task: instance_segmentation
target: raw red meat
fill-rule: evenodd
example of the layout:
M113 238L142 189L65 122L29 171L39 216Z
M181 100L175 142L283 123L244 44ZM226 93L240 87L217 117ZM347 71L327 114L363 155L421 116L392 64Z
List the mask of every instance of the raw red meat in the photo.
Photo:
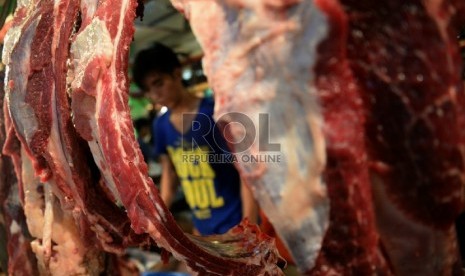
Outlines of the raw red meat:
M353 1L341 0L349 19L349 32L347 53L366 105L367 120L365 132L371 166L371 182L379 234L394 273L400 275L451 275L460 271L460 261L454 224L459 213L463 210L464 198L463 192L465 167L463 154L465 118L463 111L465 107L465 96L461 76L462 66L457 40L458 28L452 22L454 8L453 1L387 1L375 4L369 1Z
M454 222L463 207L464 91L460 75L462 67L456 38L459 28L464 26L464 1L335 1L329 0L307 1L266 0L260 1L231 0L210 2L173 0L173 4L186 15L205 52L204 66L217 97L216 119L242 123L229 134L235 142L238 157L263 152L260 139L252 143L244 138L244 125L249 134L260 128L258 113L268 113L271 119L269 141L280 143L283 160L279 165L241 162L242 173L251 183L260 204L291 252L302 272L318 275L363 275L367 274L426 275L449 275L459 272L459 260ZM243 114L252 119L253 126L242 121ZM325 202L329 202L329 211L324 210Z
M175 6L185 13L205 52L204 66L216 95L216 119L240 122L229 134L236 143L238 159L243 160L242 156L268 155L273 154L283 157L280 162L259 163L245 162L241 163L241 174L248 179L262 208L287 246L302 272L308 272L316 266L324 272L331 273L354 270L359 266L370 269L358 271L376 271L376 261L383 268L382 258L377 257L377 236L374 230L374 219L370 196L365 156L358 154L364 151L364 137L354 134L353 129L364 129L360 111L348 109L361 106L355 89L344 91L339 87L353 80L344 54L345 40L336 36L345 34L346 22L337 2L319 1L326 14L311 1L175 1ZM259 113L269 114L270 136L263 137L263 130L254 144L244 138L243 125L249 134L261 128L259 124ZM267 142L277 143L280 147L277 151L262 146ZM330 74L318 76L313 71L315 66L320 70ZM360 251L358 255L344 254L347 250ZM322 51L318 52L318 46L327 39ZM337 124L341 118L348 118L346 124ZM355 208L361 203L366 208L362 210ZM327 121L337 123L332 128ZM246 120L252 120L254 125L248 124ZM327 13L332 21L327 22ZM337 68L338 61L343 62Z
M136 237L131 231L125 212L113 204L99 185L99 175L94 173L96 169L87 145L76 133L71 118L66 80L68 51L70 43L69 39L73 30L79 6L79 1L63 1L55 8L52 1L40 1L26 22L19 22L13 25L11 32L22 31L22 35L16 45L6 45L6 58L12 62L18 61L22 68L12 66L7 77L10 84L9 98L10 111L22 144L32 157L34 167L42 182L49 182L65 209L72 210L79 226L92 225L95 233L84 231L90 227L83 227L82 234L87 233L85 240L91 244L97 242L108 251L119 252L125 247L131 244L139 244L145 237ZM30 43L36 43L40 47L30 47ZM32 59L23 58L25 53ZM14 70L24 70L19 72Z
M74 256L81 256L80 260L74 263L77 269L73 273L84 273L82 268L89 273L100 269L96 262L101 259L95 251L103 248L110 252L120 252L129 245L147 243L147 237L134 234L124 211L113 203L105 194L99 184L100 176L97 172L87 145L76 133L72 123L66 84L67 60L69 53L70 38L78 12L79 2L62 0L54 7L55 1L36 1L27 6L19 5L5 44L4 62L18 65L9 67L7 78L7 97L9 109L16 133L10 131L5 150L14 160L18 176L28 175L28 182L19 182L34 191L37 180L30 171L21 170L22 165L31 160L36 174L45 185L45 203L35 202L22 202L28 215L37 217L29 217L29 222L43 220L46 224L29 225L32 234L36 237L38 242L35 246L41 265L52 272L66 259L67 249L73 252ZM8 146L17 133L20 139L23 152L17 147ZM73 267L68 265L67 270L58 267L58 271L72 273ZM48 197L47 193L51 188L54 195ZM41 211L41 203L49 207ZM60 199L61 205L56 203L55 196ZM35 5L34 9L29 8Z
M75 115L74 122L80 135L88 141L95 160L110 190L116 199L125 206L134 229L139 233L148 233L159 245L172 253L176 257L186 262L190 269L200 274L219 275L231 274L238 275L265 274L279 274L280 270L275 266L278 259L271 240L259 234L256 229L251 229L245 224L233 230L224 237L216 237L214 242L192 237L193 241L186 236L176 224L174 218L163 203L153 182L148 176L147 168L135 138L128 106L128 79L126 74L128 67L128 50L134 30L132 25L135 15L134 10L137 2L133 0L108 0L100 2L94 13L84 13L83 23L71 46L72 70L71 74L72 108ZM246 242L250 245L246 255L225 255L220 244L224 239L229 244Z
M313 275L447 275L459 273L460 267L454 221L463 208L464 140L465 136L464 91L460 75L462 68L455 36L464 23L465 4L460 0L427 1L279 0L219 0L205 1L173 0L175 6L187 16L205 51L205 69L216 94L216 118L223 123L237 121L244 124L226 128L235 148L242 176L250 183L261 206L288 247L301 271ZM29 225L32 234L38 238L33 245L41 268L55 274L60 268L53 263L51 251L56 250L56 259L66 255L66 243L53 234L61 227L80 254L72 262L76 270L97 273L102 269L103 251L119 252L128 245L146 244L148 237L186 263L193 272L203 275L280 275L279 257L271 239L246 222L222 236L199 238L184 235L163 203L151 179L135 138L128 106L128 50L133 34L136 0L32 0L20 2L7 38L3 60L8 67L7 84L8 117L12 122L5 150L12 158L20 184L19 191L44 189L43 208L32 208L34 192L20 195L29 220L43 220L47 227L39 228ZM278 162L245 162L243 156L278 155ZM265 119L269 124L269 136L259 123ZM246 134L253 130L257 130L258 140Z
M32 223L28 226L37 239L33 246L40 268L51 273L98 273L102 268L102 251L119 252L127 246L147 244L147 232L157 244L170 251L178 258L185 261L192 270L198 273L215 275L280 274L280 270L276 265L278 258L272 239L260 234L257 228L244 223L223 237L214 237L214 241L184 235L161 200L152 181L147 174L147 167L135 140L128 104L128 85L127 78L129 45L132 39L136 0L79 1L75 0L37 0L28 2L20 2L12 26L7 35L3 60L8 65L7 88L8 111L21 144L22 151L10 148L9 153L18 157L18 174L23 176L24 185L30 192L25 198L26 214ZM62 264L70 249L75 252L68 265ZM43 197L35 195L34 190L43 190ZM223 250L232 247L242 246L237 250ZM35 227L34 222L44 227Z
M38 274L36 259L31 249L30 243L32 239L29 233L26 225L26 221L21 203L23 198L23 191L15 174L15 170L13 166L13 162L11 158L5 154L1 154L1 150L6 140L6 131L10 126L8 121L4 119L4 116L0 116L0 231L1 245L0 250L6 250L8 262L7 267L3 267L5 259L0 264L5 271L12 275L34 275ZM3 82L4 74L0 72L0 107L4 107L4 95Z
M368 168L368 157L366 153L366 138L363 134L366 121L364 110L364 103L355 77L350 67L350 61L347 55L347 38L349 34L348 19L344 11L337 1L314 1L328 16L330 31L328 36L318 47L319 56L314 70L316 75L315 84L318 90L325 124L326 149L328 160L323 176L328 186L328 191L331 201L330 224L314 267L308 273L312 275L329 275L333 274L356 275L387 275L391 273L380 245L379 235L376 228Z

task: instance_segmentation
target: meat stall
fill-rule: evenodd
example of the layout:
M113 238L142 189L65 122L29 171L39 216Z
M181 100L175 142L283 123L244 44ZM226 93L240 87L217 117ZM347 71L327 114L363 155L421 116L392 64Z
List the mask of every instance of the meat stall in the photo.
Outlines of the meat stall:
M248 130L240 127L245 114L257 130L260 114L268 114L270 119L269 139L279 146L280 162L239 162L240 173L250 185L255 197L303 275L463 275L459 242L464 235L459 216L464 210L465 154L465 96L459 36L465 28L465 0L386 1L314 0L172 0L172 4L187 18L204 52L203 64L211 87L215 92L215 117L230 122L239 122L230 134L239 148ZM0 167L0 223L5 231L0 249L7 247L8 264L1 264L9 275L121 275L125 268L118 258L126 248L157 246L184 263L194 275L283 275L282 262L273 238L261 233L258 227L245 221L221 236L201 237L184 234L162 201L148 171L135 137L128 104L128 52L134 33L134 19L143 14L143 0L19 0L3 45L2 62L5 66L0 100L4 111L0 121L0 144L2 148ZM245 150L237 151L238 160L269 150L266 141L258 140Z

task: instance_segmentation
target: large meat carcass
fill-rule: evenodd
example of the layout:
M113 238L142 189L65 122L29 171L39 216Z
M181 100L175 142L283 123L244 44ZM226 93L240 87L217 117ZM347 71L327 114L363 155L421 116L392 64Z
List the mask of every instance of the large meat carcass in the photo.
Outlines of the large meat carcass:
M461 63L456 36L465 23L465 4L460 0L414 1L388 0L383 2L338 0L177 0L172 3L188 18L205 52L204 64L210 82L216 93L216 119L227 122L238 122L226 134L237 141L234 146L242 175L248 180L260 205L289 249L302 273L316 275L458 275L461 266L454 223L463 206L465 105ZM14 128L8 138L20 140L21 150L7 145L3 151L13 159L22 189L38 184L44 192L38 214L28 216L30 222L42 221L38 227L28 226L37 241L33 244L41 271L59 274L60 260L70 260L69 273L95 274L104 269L100 261L104 251L118 253L127 246L148 244L152 240L186 263L193 272L202 275L276 275L282 272L277 266L279 258L271 239L260 234L257 228L243 223L222 237L198 238L184 235L158 195L134 138L127 102L128 47L132 39L136 0L19 0L12 27L6 37L3 60L7 67L5 84L8 119ZM278 154L280 162L245 162L243 156ZM260 130L263 113L269 122L269 135ZM74 259L65 258L70 249L78 253ZM63 241L58 233L68 233L71 238ZM249 134L259 129L257 141Z
M128 49L133 36L137 2L133 0L80 1L76 0L36 0L32 1L19 1L12 25L6 36L2 61L7 65L5 85L8 118L14 127L9 137L21 141L20 149L6 146L3 151L15 161L17 174L29 176L22 179L25 194L40 190L31 215L29 228L36 239L35 251L42 271L58 275L83 274L97 275L104 269L103 252L121 253L127 246L142 246L150 243L149 237L200 274L224 275L232 273L239 275L279 274L280 270L276 265L279 259L271 239L262 235L255 226L250 226L245 222L224 236L211 240L186 236L176 224L173 217L161 200L153 182L149 176L135 137L128 107ZM218 241L226 241L226 248L233 246L236 250L224 250Z
M212 1L179 0L172 2L189 20L205 52L204 65L217 99L216 118L234 122L230 135L235 138L238 155L256 155L271 150L262 146L267 140L258 138L254 143L243 139L245 133L260 129L259 113L269 114L270 134L263 137L281 145L282 163L241 163L242 174L247 177L261 206L290 250L301 271L314 275L361 275L384 274L409 275L449 275L461 271L454 222L463 208L464 160L464 92L461 78L462 64L459 56L457 36L465 18L464 1L361 1L331 0L301 1L297 0L253 1L240 0ZM255 124L246 124L243 114Z

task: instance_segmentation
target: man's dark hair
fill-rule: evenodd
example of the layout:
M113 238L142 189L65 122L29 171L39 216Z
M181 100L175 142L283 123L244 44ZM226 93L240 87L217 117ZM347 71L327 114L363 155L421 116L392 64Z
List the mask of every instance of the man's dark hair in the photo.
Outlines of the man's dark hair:
M171 49L160 43L154 43L153 46L147 49L140 51L137 55L134 62L132 73L134 82L142 89L146 89L144 86L143 82L148 73L172 74L176 69L181 68L181 64L176 54Z

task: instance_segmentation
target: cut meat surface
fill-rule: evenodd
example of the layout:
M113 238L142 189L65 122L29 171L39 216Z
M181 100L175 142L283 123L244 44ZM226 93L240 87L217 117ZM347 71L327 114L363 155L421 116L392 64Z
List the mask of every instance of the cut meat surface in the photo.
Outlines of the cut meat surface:
M11 129L11 122L2 114L0 117L0 232L0 262L0 267L11 275L34 275L38 273L36 259L31 249L30 243L32 240L29 234L22 206L24 195L20 180L16 176L12 158L2 153L2 149L5 144L7 131ZM4 100L3 78L4 74L0 72L0 107L6 107ZM10 136L10 140L9 144L12 149L16 148L12 145L20 145L17 140ZM18 143L12 143L13 140Z
M316 1L318 7L327 14L331 26L329 36L318 46L319 56L317 64L314 68L316 76L315 83L317 87L323 112L325 127L326 149L328 157L327 166L323 174L328 187L331 204L331 218L329 227L315 266L309 273L313 275L344 274L349 275L389 275L390 271L379 244L379 234L377 233L372 202L366 150L366 139L363 134L365 121L364 106L356 80L349 66L349 61L346 51L346 40L349 31L347 27L348 18L337 1Z
M464 95L463 84L460 78L461 63L456 40L457 29L451 23L453 7L449 1L389 1L374 5L359 1L342 1L349 18L348 55L367 105L367 118L366 131L369 157L372 164L371 174L379 233L395 273L401 275L451 275L460 268L454 223L456 218L463 208L464 163Z
M134 32L133 23L137 2L133 0L80 1L74 0L37 0L19 3L12 26L7 35L3 58L8 67L6 91L9 111L14 129L10 137L16 132L20 141L20 148L10 148L9 154L18 161L17 172L29 191L24 203L31 231L37 239L32 245L43 273L61 274L98 274L102 268L103 251L120 253L126 246L147 244L149 234L156 243L187 263L193 272L204 275L256 275L263 274L278 275L282 272L276 265L279 259L272 239L260 234L257 228L244 223L223 237L215 237L215 241L199 238L188 239L180 229L159 196L151 179L134 135L128 104L128 50ZM238 255L224 251L232 243L248 246Z
M215 118L222 124L237 122L223 129L239 161L238 168L303 274L316 275L459 275L460 266L454 222L464 205L465 93L460 75L463 70L455 35L465 24L465 5L462 0L414 1L388 0L383 2L342 0L208 0L172 0L174 6L186 15L205 52L204 67L216 96ZM7 189L19 201L2 208L11 237L10 272L37 274L37 265L43 274L97 274L106 269L103 262L109 259L106 252L120 253L127 246L155 243L182 261L197 275L282 275L279 256L273 240L245 221L224 235L205 237L188 236L183 233L159 196L135 139L128 104L128 50L133 37L137 0L20 0L4 45L3 62L7 65L5 121L0 126L8 135L0 135L0 145L4 145L1 166L15 170L18 188L14 190L14 178L0 178L0 203L4 203ZM27 229L35 239L29 247L23 229ZM275 161L255 162L251 160L272 155ZM28 227L21 221L20 206L24 207Z
M131 244L138 244L147 239L143 236L136 236L131 229L125 212L113 204L99 185L100 181L98 174L92 176L94 169L91 154L85 142L78 136L71 119L66 79L69 39L73 30L79 7L79 1L61 0L60 5L54 6L52 1L37 1L38 8L32 11L29 6L21 7L31 14L26 18L33 23L19 21L8 33L9 38L17 40L5 45L4 60L10 62L18 62L21 66L11 68L7 77L11 84L7 91L12 118L23 145L33 161L35 171L41 178L41 182L49 184L65 209L72 211L78 225L90 225L91 229L82 229L83 238L91 245L95 242L100 243L102 247L111 252L121 252L122 248ZM41 47L30 47L31 43L38 43Z
M18 177L22 176L19 167L31 159L36 175L40 176L39 181L45 184L45 209L41 214L31 202L25 203L30 215L29 222L38 222L42 217L43 223L37 227L29 224L38 239L34 246L43 270L55 273L92 273L102 268L101 259L95 251L105 249L111 252L120 252L130 244L147 244L147 237L135 234L130 227L126 214L107 197L100 186L100 175L96 174L91 155L87 145L77 134L72 124L67 91L66 77L69 42L79 7L79 2L62 0L58 5L54 5L54 1L42 1L30 2L29 6L19 5L13 24L7 35L3 60L19 66L8 66L7 89L8 111L23 148L22 155L19 148L12 148L8 143L16 134L10 130L6 152L15 160ZM34 190L35 177L28 177L24 185ZM27 171L25 175L30 175L34 171ZM68 265L64 264L64 260L71 261ZM39 47L30 47L34 44Z
M100 2L92 17L86 15L87 25L83 24L71 46L71 55L74 70L70 71L72 92L72 110L77 115L74 119L78 131L88 142L96 163L105 179L106 184L113 194L126 208L133 227L138 233L147 232L161 246L186 263L195 272L202 274L219 275L232 274L236 275L255 274L279 274L280 270L275 266L278 259L276 251L272 246L272 241L260 236L253 231L246 235L248 227L241 227L230 233L227 240L233 239L250 243L249 258L212 253L208 240L202 241L198 239L192 241L182 233L171 214L163 203L152 181L148 176L147 168L135 138L127 102L128 96L127 62L128 48L134 31L132 25L135 15L136 1L131 0L117 1L110 0ZM207 246L210 250L204 250L201 246ZM219 236L214 244L222 240ZM82 108L85 102L87 108Z
M301 271L314 275L379 275L448 275L457 273L459 261L454 221L463 207L463 121L463 85L460 79L461 62L455 37L463 21L463 4L458 1L386 1L382 3L365 1L313 1L213 1L172 1L187 16L205 52L204 63L209 80L217 96L216 119L241 122L241 117L227 114L244 114L253 121L253 126L243 123L229 134L236 142L237 156L260 153L260 141L253 143L243 138L245 124L248 134L259 128L258 113L268 113L271 119L269 140L280 144L284 162L277 164L241 164L242 174L248 178L257 199L291 252ZM304 210L313 210L307 213L294 208L294 202ZM315 189L314 179L319 179L321 189ZM294 232L289 226L289 220L297 228ZM210 28L213 21L216 29Z
M302 267L313 267L329 222L329 201L326 184L320 176L327 162L321 113L315 97L315 86L307 86L315 76L309 72L315 62L317 45L327 35L328 26L325 17L310 0L297 6L295 1L285 4L268 5L268 1L247 2L231 1L224 3L220 1L179 1L174 4L185 12L205 52L204 66L216 95L215 119L240 123L231 125L230 135L233 139L239 160L243 160L243 156L277 155L281 156L281 163L243 163L240 169L243 176L251 183L258 202L289 248L296 262ZM259 113L269 115L270 128L268 137L259 127ZM258 142L248 140L255 131L259 133ZM263 147L269 142L280 147L276 149ZM318 27L306 29L300 27L313 25ZM212 21L217 28L211 29ZM247 120L252 120L253 125L248 124ZM294 64L296 58L301 61ZM245 135L246 139L239 143Z

